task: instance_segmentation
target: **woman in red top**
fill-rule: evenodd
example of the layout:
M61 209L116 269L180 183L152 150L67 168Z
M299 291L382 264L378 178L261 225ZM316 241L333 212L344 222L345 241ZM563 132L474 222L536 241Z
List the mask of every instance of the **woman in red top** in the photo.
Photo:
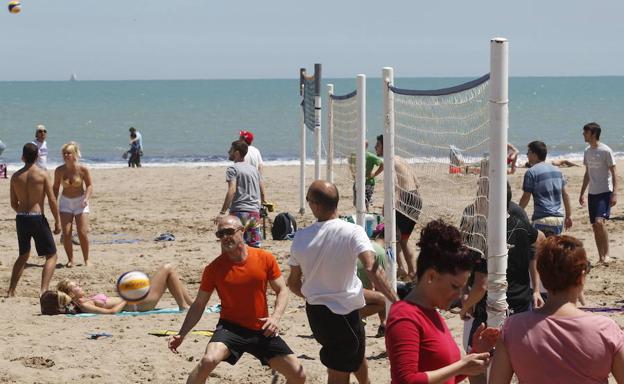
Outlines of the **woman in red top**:
M484 333L485 326L481 325L475 334L475 353L471 353L462 358L460 351L438 309L448 309L453 301L459 298L462 289L466 284L473 266L473 261L467 248L462 245L461 236L457 228L440 220L430 222L422 231L419 244L420 252L417 262L417 283L405 299L392 305L386 325L386 345L391 367L392 384L425 383L458 383L467 376L480 374L484 372L489 362L489 351L496 342L497 331L490 328Z

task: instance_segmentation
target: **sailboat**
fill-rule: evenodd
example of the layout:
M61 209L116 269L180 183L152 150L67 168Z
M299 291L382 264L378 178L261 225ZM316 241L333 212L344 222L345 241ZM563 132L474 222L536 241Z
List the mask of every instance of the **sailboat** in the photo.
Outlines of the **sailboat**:
M69 81L77 81L77 77L75 73L72 73L70 77Z

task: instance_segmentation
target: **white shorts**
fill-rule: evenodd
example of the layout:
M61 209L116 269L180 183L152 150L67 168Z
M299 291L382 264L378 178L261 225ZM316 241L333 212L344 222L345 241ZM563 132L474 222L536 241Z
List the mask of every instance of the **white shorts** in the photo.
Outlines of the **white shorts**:
M61 195L59 201L59 211L62 213L69 213L75 216L82 214L89 214L89 205L83 208L82 203L84 200L84 194L78 197L72 198L65 197L64 195Z

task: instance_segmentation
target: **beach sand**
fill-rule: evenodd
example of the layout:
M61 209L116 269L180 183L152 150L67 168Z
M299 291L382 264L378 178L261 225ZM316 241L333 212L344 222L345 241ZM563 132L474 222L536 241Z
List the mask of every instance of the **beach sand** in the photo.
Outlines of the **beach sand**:
M159 264L170 263L176 267L186 287L195 296L204 266L218 255L220 247L214 235L215 226L212 220L219 210L225 193L224 167L189 168L185 167L139 169L93 169L94 194L91 200L91 250L89 267L82 266L82 256L77 245L74 250L76 267L68 269L61 266L68 260L57 238L59 262L51 287L64 277L80 281L88 293L102 292L113 295L115 278L127 270L155 271ZM104 315L88 318L71 318L64 316L41 316L38 301L42 259L33 254L17 288L17 298L0 299L0 318L3 326L0 332L0 383L182 383L201 357L209 338L190 334L175 355L167 349L167 338L148 335L148 331L163 329L179 330L184 314L168 314L127 317ZM616 306L624 289L623 241L620 235L624 226L621 200L612 212L613 219L609 224L611 255L619 258L608 267L596 265L589 276L586 289L588 306ZM282 323L282 335L306 368L309 383L325 383L325 371L318 357L319 347L312 337L305 314L303 300L292 295ZM300 227L314 221L309 209L303 217L298 214L298 166L269 166L265 168L268 201L276 203L276 213L287 211L295 214ZM3 296L8 286L11 269L18 253L13 212L9 203L9 182L0 178L0 196L6 196L0 208L0 279ZM577 202L584 168L562 168L569 181L568 187L572 202L574 226L569 233L584 241L591 260L597 262L597 254L586 210ZM250 355L245 355L235 367L223 362L216 368L208 382L231 383L271 383L271 373ZM367 326L367 355L372 383L389 383L390 377L383 338L374 338L378 323L377 317L370 317ZM274 253L286 275L290 242L267 240L263 246ZM460 343L462 325L458 316L444 313L453 334ZM514 202L519 200L524 169L509 178L514 191ZM205 314L195 329L214 329L219 314ZM353 213L350 194L341 199L340 213ZM154 238L164 232L172 232L177 239L172 242L154 242ZM383 183L377 185L375 210L381 212ZM176 307L173 298L167 293L158 307ZM114 337L89 340L88 333L108 332ZM611 314L618 323L624 324L622 313ZM410 243L415 247L420 222ZM441 198L454 201L441 190ZM216 293L209 304L219 303ZM270 292L269 301L271 306L275 296Z

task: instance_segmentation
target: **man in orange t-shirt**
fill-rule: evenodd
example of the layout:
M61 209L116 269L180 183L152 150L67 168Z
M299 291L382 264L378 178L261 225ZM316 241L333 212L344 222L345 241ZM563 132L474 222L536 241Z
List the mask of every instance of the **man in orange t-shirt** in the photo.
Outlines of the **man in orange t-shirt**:
M199 321L215 288L221 301L221 310L219 322L203 357L189 376L187 383L204 383L210 374L220 362L225 360L233 366L239 360L243 353L247 352L258 358L263 365L267 365L284 375L289 383L305 383L305 376L302 365L285 342L279 335L279 322L288 303L288 291L276 260L270 252L246 246L243 237L244 226L236 216L225 216L219 220L216 236L220 239L222 254L205 267L197 297L188 312L179 333L169 340L169 347L175 354L185 337ZM266 293L268 283L275 292L276 298L273 313L269 316Z

